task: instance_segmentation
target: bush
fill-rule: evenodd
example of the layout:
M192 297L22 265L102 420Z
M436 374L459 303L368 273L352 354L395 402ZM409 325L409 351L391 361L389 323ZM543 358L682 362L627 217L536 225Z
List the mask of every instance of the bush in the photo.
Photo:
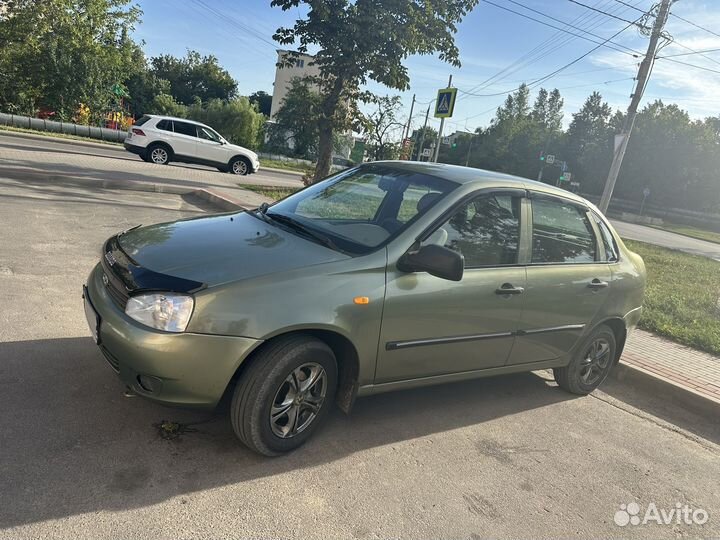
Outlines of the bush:
M204 104L197 102L187 108L186 117L206 124L216 130L231 142L252 149L257 149L262 141L262 127L266 119L246 97L239 97L228 101L214 99Z

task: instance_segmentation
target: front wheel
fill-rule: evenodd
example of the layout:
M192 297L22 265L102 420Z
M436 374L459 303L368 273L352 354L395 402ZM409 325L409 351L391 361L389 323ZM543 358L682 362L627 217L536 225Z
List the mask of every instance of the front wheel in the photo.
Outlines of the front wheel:
M231 422L236 435L249 448L261 454L275 456L293 450L307 441L323 422L333 402L337 381L336 359L332 351L325 343L308 336L298 335L279 339L258 353L236 386L231 406Z
M232 174L239 175L247 175L250 173L251 167L249 160L243 157L237 157L232 160L229 165L229 169Z
M564 367L553 369L554 377L559 386L569 392L581 395L587 395L597 388L607 377L614 363L616 351L616 342L615 335L609 327L601 325L590 334L578 349L568 365Z

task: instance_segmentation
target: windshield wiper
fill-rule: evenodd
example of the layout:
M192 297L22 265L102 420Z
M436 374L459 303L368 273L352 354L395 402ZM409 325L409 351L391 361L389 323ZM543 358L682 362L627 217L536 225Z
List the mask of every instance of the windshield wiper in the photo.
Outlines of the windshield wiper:
M290 228L291 228L329 248L337 251L341 251L333 241L328 237L306 226L297 220L287 215L276 213L267 213L260 210L260 213L265 217L283 224Z

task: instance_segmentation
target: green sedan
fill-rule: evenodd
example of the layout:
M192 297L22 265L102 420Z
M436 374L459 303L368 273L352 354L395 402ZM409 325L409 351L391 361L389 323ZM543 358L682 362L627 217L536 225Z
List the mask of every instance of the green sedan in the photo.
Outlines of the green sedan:
M567 191L521 178L469 168L411 162L375 162L344 171L271 205L245 211L135 228L111 237L104 245L100 262L92 271L84 288L85 310L92 335L110 366L131 391L159 403L212 409L231 393L231 421L236 434L250 449L272 456L297 448L317 430L334 402L348 413L356 396L502 374L552 368L559 387L575 394L588 394L601 384L620 357L627 335L639 321L645 281L644 263L638 255L628 250L607 220L591 203Z

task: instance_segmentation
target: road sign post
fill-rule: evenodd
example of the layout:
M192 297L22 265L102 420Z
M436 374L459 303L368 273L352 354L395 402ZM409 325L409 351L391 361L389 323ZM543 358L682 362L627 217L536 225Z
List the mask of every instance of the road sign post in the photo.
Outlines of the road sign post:
M452 75L450 75L447 88L438 90L434 117L441 118L441 122L438 134L437 144L435 148L433 162L437 162L439 153L439 150L443 132L445 119L453 116L454 109L457 93L457 89L452 87Z

